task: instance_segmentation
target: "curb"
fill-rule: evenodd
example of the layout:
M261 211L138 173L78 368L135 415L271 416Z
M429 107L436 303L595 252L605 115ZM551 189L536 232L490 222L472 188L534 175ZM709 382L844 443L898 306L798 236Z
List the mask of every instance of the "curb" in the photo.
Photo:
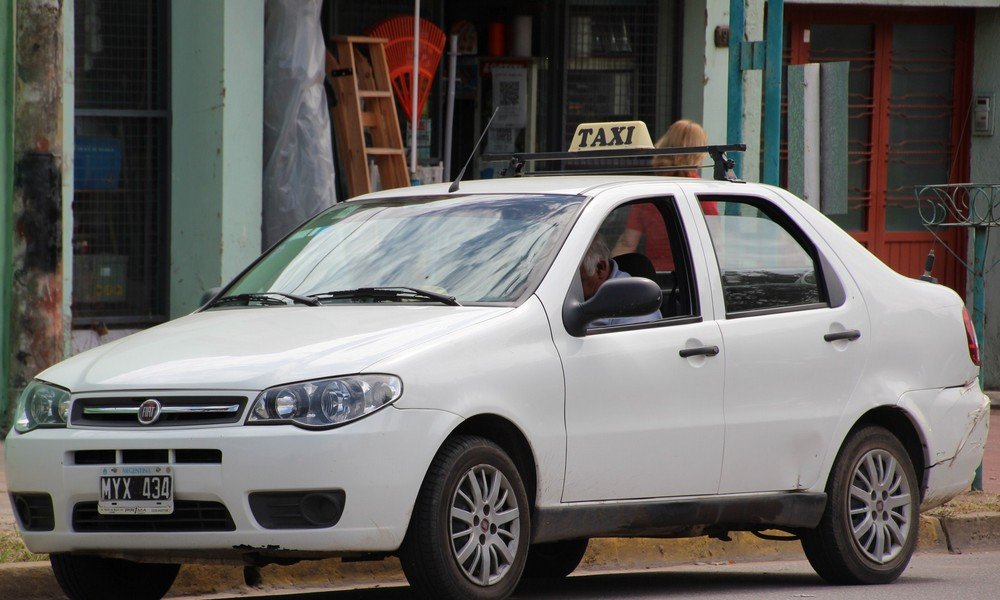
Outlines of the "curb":
M724 564L734 562L804 559L799 544L764 540L745 532L733 532L729 543L705 537L674 539L637 539L613 538L593 540L578 571L641 570L681 564ZM345 562L339 559L304 561L292 566L270 565L259 570L260 584L253 587L258 591L288 591L305 588L398 585L406 582L396 558L381 561ZM921 516L917 549L922 552L948 552L957 553L1000 548L1000 513L976 513L953 517ZM197 564L184 566L167 597L192 596L206 594L237 594L247 592L243 568L238 566ZM0 598L18 598L22 600L49 600L63 596L47 562L0 564Z

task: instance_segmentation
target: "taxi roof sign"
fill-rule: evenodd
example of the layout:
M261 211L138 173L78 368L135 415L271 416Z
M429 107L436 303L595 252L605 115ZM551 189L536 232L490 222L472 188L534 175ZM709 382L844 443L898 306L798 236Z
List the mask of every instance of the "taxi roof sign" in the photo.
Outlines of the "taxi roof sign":
M621 122L586 123L578 125L571 142L569 152L580 152L623 149L653 149L654 145L644 122L640 121L623 121Z
M743 152L747 147L742 143L691 147L656 148L643 121L622 121L618 122L586 123L578 125L571 142L569 150L565 152L542 152L499 154L484 154L481 158L484 162L505 161L509 164L501 170L501 177L513 177L557 174L550 170L524 171L525 164L549 161L557 162L611 159L647 159L657 156L707 153L711 157L714 179L740 182L733 171L736 161L726 156L726 152ZM643 165L589 169L573 169L572 173L578 175L656 173L670 173L683 167L651 165L647 162ZM492 116L475 147L478 148L492 121ZM451 191L455 191L462 173L452 185Z

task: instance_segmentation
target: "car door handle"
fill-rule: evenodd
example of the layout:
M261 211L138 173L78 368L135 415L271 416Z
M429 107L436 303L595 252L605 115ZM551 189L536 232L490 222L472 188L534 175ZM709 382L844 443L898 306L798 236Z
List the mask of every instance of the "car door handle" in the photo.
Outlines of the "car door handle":
M861 332L858 330L848 330L843 332L829 333L824 336L824 340L828 342L833 342L841 340L854 341L861 337Z
M711 357L719 354L719 347L714 345L712 346L707 346L692 348L681 349L679 352L680 357L685 358L702 355Z

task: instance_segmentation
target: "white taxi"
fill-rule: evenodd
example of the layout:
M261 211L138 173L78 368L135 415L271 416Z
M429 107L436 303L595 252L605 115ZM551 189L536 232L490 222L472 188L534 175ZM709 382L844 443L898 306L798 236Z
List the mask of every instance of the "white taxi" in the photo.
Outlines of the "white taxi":
M433 598L504 598L523 576L562 577L578 566L590 538L716 536L732 531L782 530L800 541L816 572L832 583L885 583L901 575L915 549L919 513L967 489L985 448L989 405L978 384L978 346L962 301L951 289L895 274L820 213L781 188L732 181L607 175L509 178L383 191L336 205L292 232L195 313L65 360L38 375L19 399L15 429L6 440L7 480L20 531L32 552L49 553L56 576L69 597L160 598L169 588L182 562L208 561L258 565L334 556L375 559L397 554L416 593ZM633 136L621 128L601 136L609 145Z

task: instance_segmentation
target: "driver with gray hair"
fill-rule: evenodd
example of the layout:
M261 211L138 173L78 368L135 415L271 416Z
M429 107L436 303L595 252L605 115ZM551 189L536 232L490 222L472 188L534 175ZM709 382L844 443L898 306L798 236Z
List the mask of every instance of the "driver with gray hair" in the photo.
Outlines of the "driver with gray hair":
M611 257L609 248L601 235L597 234L592 242L585 255L579 269L585 300L591 298L602 284L609 279L630 277L629 273L620 270L617 264ZM661 319L661 314L658 310L645 315L629 317L616 317L599 319L591 322L588 327L604 327L618 325L644 323Z

